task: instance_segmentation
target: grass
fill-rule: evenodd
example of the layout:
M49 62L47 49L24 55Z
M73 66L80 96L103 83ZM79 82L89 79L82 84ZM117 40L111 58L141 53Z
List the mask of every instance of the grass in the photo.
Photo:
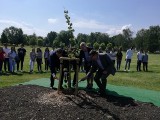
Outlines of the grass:
M125 58L125 53L123 53L123 58L121 67L121 71L117 72L115 76L109 76L108 79L108 83L113 85L124 86L129 86L146 89L160 91L160 69L159 54L149 54L149 63L148 67L149 71L147 72L137 72L136 69L136 53L134 53L133 58L131 64L131 71L127 72L124 72ZM31 50L31 47L28 46L24 48L26 48L27 52L25 59L24 66L24 73L17 73L13 75L9 73L3 74L5 75L0 76L0 87L2 87L14 85L20 83L21 83L35 79L42 78L49 78L50 76L50 72L45 72L39 73L37 72L37 68L36 64L34 70L36 71L32 74L29 74L29 54ZM83 77L84 75L84 73L80 73L79 75L79 79ZM42 70L44 70L44 63L43 65ZM42 50L43 52L45 48L42 48ZM57 76L59 76L58 73Z

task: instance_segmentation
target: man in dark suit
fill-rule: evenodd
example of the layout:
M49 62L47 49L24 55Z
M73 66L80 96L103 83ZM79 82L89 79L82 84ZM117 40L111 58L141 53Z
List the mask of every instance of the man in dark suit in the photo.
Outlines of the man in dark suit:
M60 67L60 59L59 58L63 56L64 57L66 57L67 56L65 51L60 48L56 49L58 50L53 51L50 55L50 67L51 73L50 82L51 80L50 86L53 90L54 89L53 85L54 87L54 80L58 78L56 77L57 69L61 68ZM63 84L63 80L62 79L61 85L61 89L63 89L62 84ZM61 77L63 78L63 73Z
M90 70L85 77L81 79L82 81L88 78L95 72L96 72L94 79L94 80L99 88L99 91L102 96L104 96L107 94L105 93L107 82L107 78L110 74L114 75L116 71L116 70L111 59L110 58L107 54L99 53L94 50L93 49L90 53L90 55L92 62L91 68Z
M82 62L82 61L84 57L84 69L87 75L88 71L89 72L91 65L91 60L89 54L89 52L93 49L88 47L87 47L85 42L82 42L80 45L80 50L81 48L80 53L79 57L80 61L81 62L79 62L81 66ZM89 89L92 89L93 85L93 74L88 78L87 79L87 87L85 88Z

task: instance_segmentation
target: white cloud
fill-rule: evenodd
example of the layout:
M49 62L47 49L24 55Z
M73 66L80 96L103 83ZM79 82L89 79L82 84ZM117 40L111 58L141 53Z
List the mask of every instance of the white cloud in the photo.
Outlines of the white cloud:
M48 21L49 24L54 24L58 22L58 19L49 18Z
M121 26L109 25L102 23L99 22L95 20L91 20L83 19L79 18L79 20L75 20L73 23L73 27L80 29L84 29L85 30L87 29L91 31L95 31L99 32L98 31L107 33L111 36L116 35L122 33L123 30L129 28L130 28L131 30L132 26L133 25L129 24Z
M81 28L94 29L106 29L108 26L100 23L94 20L90 20L82 19L83 20L78 20L73 23L74 27Z
M130 24L122 26L121 30L128 29L128 28L132 28L132 26L133 25Z
M32 35L30 34L36 33L37 35L44 36L46 35L47 31L37 28L30 24L23 22L18 22L10 20L0 20L1 27L0 32L1 34L2 32L2 30L8 27L13 26L19 28L21 28L25 34Z
M126 25L121 26L123 27L116 27L116 26L108 29L106 32L107 33L111 36L119 34L123 32L123 30L128 28L132 29L132 25L130 24Z

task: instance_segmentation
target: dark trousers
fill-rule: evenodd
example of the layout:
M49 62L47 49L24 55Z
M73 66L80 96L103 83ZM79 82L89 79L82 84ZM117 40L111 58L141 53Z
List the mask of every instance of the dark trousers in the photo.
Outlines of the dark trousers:
M0 61L0 71L2 71L3 61Z
M143 71L148 71L148 62L143 62Z
M137 60L137 71L141 71L141 63L142 61L141 60Z
M121 60L117 60L117 70L120 70L121 62Z
M42 59L40 58L35 59L37 60L37 67L38 71L42 71Z
M4 70L7 71L7 64L8 66L8 71L10 71L10 67L9 58L5 58L4 63Z
M54 82L55 80L52 75L52 74L51 72L50 81L50 87L53 87L54 86ZM63 82L64 72L62 72L61 79L62 79L61 83L61 87L62 89ZM58 87L58 86L57 85L57 87Z
M49 66L49 61L46 57L45 59L45 70L48 70Z
M127 69L127 64L128 66L128 71L130 68L131 59L126 59L125 70Z
M99 92L102 94L105 94L107 82L107 76L108 78L109 74L103 74L103 71L99 69L96 73L95 78L94 76L94 80L99 88Z
M17 62L17 71L19 71L19 64L21 64L21 70L23 70L23 68L24 58L22 58L18 61Z

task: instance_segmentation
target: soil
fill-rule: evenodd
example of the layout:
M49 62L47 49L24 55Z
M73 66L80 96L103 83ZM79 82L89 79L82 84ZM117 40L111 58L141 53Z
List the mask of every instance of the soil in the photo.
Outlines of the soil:
M145 103L133 100L132 98L122 96L120 97L109 95L102 97L98 94L94 92L88 92L84 90L79 90L77 97L71 91L65 90L60 94L57 93L57 91L52 89L33 85L18 85L20 86L15 86L3 88L0 89L0 120L160 120L160 108L150 103Z

